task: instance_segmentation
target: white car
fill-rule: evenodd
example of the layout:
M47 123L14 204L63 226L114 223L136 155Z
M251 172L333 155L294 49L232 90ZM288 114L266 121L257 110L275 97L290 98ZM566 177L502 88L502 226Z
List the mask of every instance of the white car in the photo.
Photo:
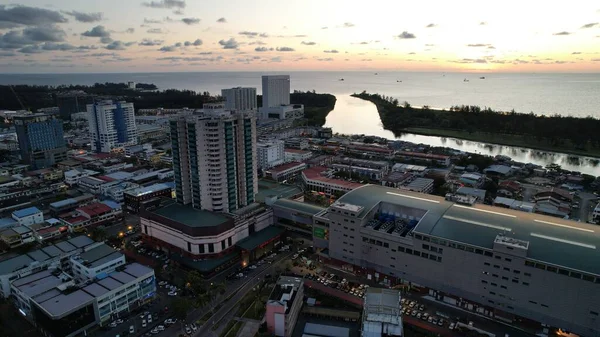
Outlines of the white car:
M196 331L197 330L197 326L196 325L192 323L190 326L193 331Z
M147 325L146 320L142 320L142 328L145 328Z
M149 313L147 317L148 323L152 323L152 315L150 314Z
M449 330L454 330L455 326L455 323L450 323L449 328Z
M109 324L110 329L111 328L113 328L117 327L117 323L115 322L113 322Z
M258 267L256 265L253 265L249 266L249 269L255 269Z
M185 331L187 335L188 333L188 335L192 333L193 332L189 329L191 328L186 328Z
M168 293L168 296L177 296L177 292L176 291L172 291Z
M157 334L160 332L155 328L151 330L150 333L153 334Z
M133 325L132 324L129 328L129 333L131 334L135 333L135 329Z
M118 319L114 322L117 324L122 324L124 321L122 319Z
M167 282L165 281L161 281L157 284L159 284L159 286L163 286L167 284Z
M178 321L176 319L172 319L170 318L164 321L165 326L166 325L169 325L174 324Z
M162 325L158 325L156 328L160 331L164 331L165 329L166 328Z

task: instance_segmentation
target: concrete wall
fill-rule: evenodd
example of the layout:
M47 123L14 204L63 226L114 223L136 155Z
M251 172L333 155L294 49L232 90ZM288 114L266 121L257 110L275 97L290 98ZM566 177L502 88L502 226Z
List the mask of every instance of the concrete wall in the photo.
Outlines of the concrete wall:
M417 239L413 237L401 238L362 227L360 219L337 213L329 213L330 227L329 253L331 258L411 282L479 304L506 317L512 314L521 316L587 336L596 336L600 330L600 318L595 313L599 313L600 293L597 283L550 272L525 265L525 258L507 253L507 251L486 250L489 256L485 256L485 250L475 247L468 251ZM381 246L369 243L370 239L381 242ZM420 256L414 255L416 250Z

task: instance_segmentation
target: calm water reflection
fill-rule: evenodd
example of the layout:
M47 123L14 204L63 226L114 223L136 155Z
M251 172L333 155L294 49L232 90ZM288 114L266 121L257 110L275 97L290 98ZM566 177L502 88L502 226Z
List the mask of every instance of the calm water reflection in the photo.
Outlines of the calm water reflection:
M536 164L544 166L551 163L560 164L564 169L578 171L596 176L600 175L600 167L597 160L589 157L569 156L564 154L549 152L544 152L530 149L477 142L444 137L426 136L411 134L404 134L399 137L395 137L392 132L383 129L376 107L370 102L344 95L336 95L337 100L335 108L327 117L325 126L333 128L334 133L349 134L362 134L378 136L388 139L394 139L417 143L447 147L467 152L491 155L506 155L517 161Z

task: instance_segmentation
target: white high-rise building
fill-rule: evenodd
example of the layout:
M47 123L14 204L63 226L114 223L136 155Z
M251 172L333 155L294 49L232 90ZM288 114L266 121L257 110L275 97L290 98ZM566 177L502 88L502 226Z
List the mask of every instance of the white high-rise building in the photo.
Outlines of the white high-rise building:
M257 99L256 88L252 88L248 87L244 88L240 87L235 87L237 88L222 89L222 95L225 100L225 109L230 110L240 111L257 110Z
M270 75L268 76L262 76L262 107L267 108L276 107L290 104L290 75Z
M137 144L137 130L135 122L134 104L123 101L114 102L110 100L106 100L87 105L87 114L90 133L92 151L101 153L105 153L122 150L125 146Z
M256 134L256 118L253 113L235 113L224 109L224 104L204 104L203 114L198 115L177 116L170 121L172 150L177 202L184 205L190 205L194 208L218 212L232 212L254 202L256 193L258 192Z
M267 141L262 141L257 144L257 152L258 168L267 169L284 163L285 159L285 154L284 150L285 144L283 140L271 140Z

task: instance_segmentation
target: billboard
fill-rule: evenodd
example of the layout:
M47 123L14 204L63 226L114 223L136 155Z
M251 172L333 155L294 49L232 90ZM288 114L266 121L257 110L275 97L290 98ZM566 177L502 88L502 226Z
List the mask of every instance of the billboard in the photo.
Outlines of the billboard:
M318 227L314 227L313 230L313 235L314 237L326 240L328 240L328 229Z

